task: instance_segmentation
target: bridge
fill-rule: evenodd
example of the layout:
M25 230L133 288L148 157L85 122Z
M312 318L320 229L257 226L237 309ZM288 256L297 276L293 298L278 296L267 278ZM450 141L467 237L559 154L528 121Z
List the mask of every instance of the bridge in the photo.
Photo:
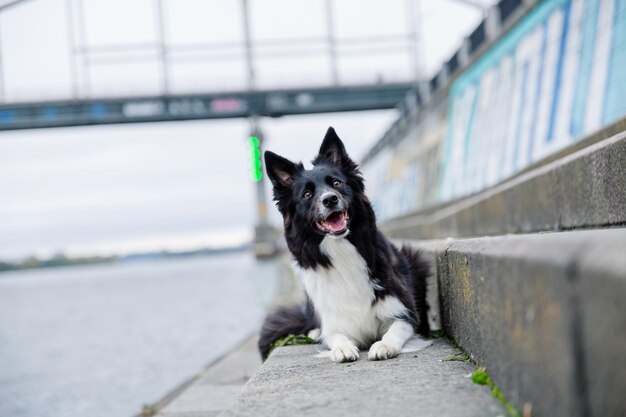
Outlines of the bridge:
M59 55L67 55L56 78L67 80L53 95L42 93L54 80L44 82L42 91L25 86L17 52L3 51L0 58L0 130L44 128L110 124L255 117L276 117L317 113L388 109L396 107L421 80L418 17L413 0L405 3L401 12L409 19L396 23L399 30L381 35L339 36L336 21L340 10L328 0L311 10L322 27L315 35L269 38L253 32L254 22L263 27L248 0L235 3L236 7L204 9L198 4L195 9L159 0L144 6L129 27L144 25L149 28L141 40L93 41L101 36L91 23L95 18L108 22L102 14L115 12L115 7L98 9L93 3L82 0L66 0L56 18L65 20L65 38L56 40ZM216 32L211 39L200 39L198 33L189 36L174 17L183 13L212 13L218 17L215 21L228 20L235 33L224 35ZM30 17L47 11L37 0L13 0L0 3L0 17L28 22ZM304 80L267 83L267 70L284 62L294 65L292 73L312 74ZM344 69L346 61L365 60L382 62L391 55L404 61L404 69L383 70L380 64L361 65L357 73ZM132 72L137 65L143 68L136 83L128 82L123 74ZM204 68L207 73L188 77L179 75L191 67ZM120 73L116 80L101 80L100 76L112 67ZM298 64L307 59L322 63L310 70ZM34 60L43 51L19 51L31 55ZM112 28L117 24L110 15L108 23ZM212 67L221 68L216 73Z
M74 100L7 104L0 105L0 130L8 130L149 122L181 121L186 120L262 117L276 117L320 113L387 109L396 108L413 86L412 82L394 84L309 88L260 91L246 91L226 93L208 93L204 94L133 97L123 98Z

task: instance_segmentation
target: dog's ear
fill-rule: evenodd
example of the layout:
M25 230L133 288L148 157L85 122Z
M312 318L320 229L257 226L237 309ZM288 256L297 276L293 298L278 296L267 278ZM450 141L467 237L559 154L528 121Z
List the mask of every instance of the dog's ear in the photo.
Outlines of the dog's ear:
M344 162L351 161L345 149L344 145L338 136L333 127L329 127L326 133L320 148L318 156L315 159L313 163L315 164L324 160L328 160L337 165L342 165Z
M298 169L298 165L270 151L266 151L264 154L266 169L268 175L274 187L290 187L293 183L294 177Z

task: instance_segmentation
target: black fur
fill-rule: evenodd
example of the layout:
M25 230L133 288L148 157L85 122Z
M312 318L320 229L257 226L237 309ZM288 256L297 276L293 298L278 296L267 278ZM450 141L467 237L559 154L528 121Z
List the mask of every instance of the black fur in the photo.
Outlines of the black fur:
M429 267L418 252L406 247L399 249L389 242L377 228L374 210L365 194L364 181L356 163L348 155L343 144L332 127L327 132L317 156L313 161L314 168L306 171L301 163L294 163L269 151L265 153L266 170L274 188L274 198L284 220L285 236L288 247L301 268L324 268L332 266L330 259L321 252L319 246L325 235L313 225L319 217L319 207L315 205L315 198L304 199L302 194L308 190L315 196L319 197L317 193L331 188L348 207L349 215L349 233L345 238L351 242L366 262L370 273L370 279L377 284L375 292L376 301L391 295L397 297L409 312L406 317L398 317L411 323L418 334L427 336L429 331L426 298L426 279L429 273ZM261 353L265 358L272 342L290 333L305 333L318 325L313 307L308 301L305 306L289 309L281 309L267 318L261 332L259 346ZM331 186L334 180L340 181L340 187Z
M306 334L319 326L311 303L307 300L303 305L288 307L279 307L272 313L267 316L262 326L261 335L258 345L259 350L263 359L266 359L269 354L271 344L277 340L291 334L295 335Z

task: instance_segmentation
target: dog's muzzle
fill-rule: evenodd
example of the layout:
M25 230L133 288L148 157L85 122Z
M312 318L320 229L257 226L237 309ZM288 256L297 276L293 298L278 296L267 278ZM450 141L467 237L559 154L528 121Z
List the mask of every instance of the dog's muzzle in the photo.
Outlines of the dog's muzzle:
M328 192L319 197L318 204L318 211L321 218L315 222L315 226L321 233L336 235L341 235L347 230L349 221L349 214L347 208L347 204L344 199L334 192Z

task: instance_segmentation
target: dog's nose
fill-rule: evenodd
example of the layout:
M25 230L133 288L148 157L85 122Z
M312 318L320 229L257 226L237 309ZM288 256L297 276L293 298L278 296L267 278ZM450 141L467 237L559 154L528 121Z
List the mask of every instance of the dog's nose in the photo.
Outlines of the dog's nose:
M324 196L322 202L325 207L330 208L335 207L338 203L339 200L337 195L333 194L329 194L331 195Z

